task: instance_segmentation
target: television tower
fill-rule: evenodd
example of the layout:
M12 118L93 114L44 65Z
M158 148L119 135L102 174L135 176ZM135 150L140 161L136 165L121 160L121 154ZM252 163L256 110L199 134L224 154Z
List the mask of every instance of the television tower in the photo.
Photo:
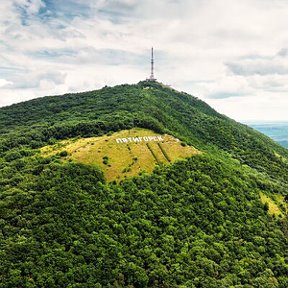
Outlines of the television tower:
M155 82L156 80L156 78L154 76L154 51L152 46L151 53L151 72L150 77L146 80Z

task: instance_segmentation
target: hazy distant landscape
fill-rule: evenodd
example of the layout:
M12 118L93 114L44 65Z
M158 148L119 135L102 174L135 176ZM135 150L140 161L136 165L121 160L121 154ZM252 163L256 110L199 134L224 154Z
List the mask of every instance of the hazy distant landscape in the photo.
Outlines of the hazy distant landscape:
M287 148L288 148L288 122L252 122L250 123L245 123L248 125L253 128L270 137L274 140L279 143L283 146Z

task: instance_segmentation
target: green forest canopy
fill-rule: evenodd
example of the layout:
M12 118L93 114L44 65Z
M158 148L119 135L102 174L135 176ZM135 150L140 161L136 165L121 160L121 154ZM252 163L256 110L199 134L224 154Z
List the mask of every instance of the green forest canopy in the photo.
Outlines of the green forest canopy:
M288 233L287 212L287 151L265 136L218 113L200 100L183 92L178 92L161 84L143 81L135 85L122 85L89 92L37 99L0 109L0 287L283 287L288 287L287 240ZM64 155L59 154L43 157L40 151L41 147L56 144L65 139L101 136L133 127L150 129L157 133L167 133L204 152L170 165L158 165L152 174L145 174L118 182L106 182L103 173L98 167L72 161L63 161ZM282 213L272 214L268 204L274 203Z

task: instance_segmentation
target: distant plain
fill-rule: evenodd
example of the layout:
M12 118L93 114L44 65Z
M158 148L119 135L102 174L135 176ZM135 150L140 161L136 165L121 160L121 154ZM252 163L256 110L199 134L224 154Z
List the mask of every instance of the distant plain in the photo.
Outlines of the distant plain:
M266 121L268 122L248 122L244 123L251 127L268 136L283 146L287 148L288 148L288 122L270 122Z

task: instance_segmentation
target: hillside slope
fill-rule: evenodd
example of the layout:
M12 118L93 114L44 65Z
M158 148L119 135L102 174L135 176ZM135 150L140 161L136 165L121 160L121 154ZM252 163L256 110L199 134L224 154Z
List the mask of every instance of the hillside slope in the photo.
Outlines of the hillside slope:
M98 137L93 137L78 139L74 139L69 141L65 140L53 145L44 146L41 150L44 157L58 154L64 156L66 160L74 160L78 162L100 167L108 181L116 180L118 181L133 176L147 172L152 172L157 164L167 164L172 163L178 160L188 158L201 152L194 148L181 143L179 139L167 134L160 135L150 130L141 128L134 128L129 130L125 130L115 133Z
M144 82L133 85L122 85L89 92L37 99L0 109L0 287L288 287L288 223L287 219L288 151L267 137L218 113L202 101L185 93L176 91L159 83ZM167 134L184 144L176 150L193 149L202 153L185 154L189 158L169 162L169 148L158 146L159 154L165 160L159 162L154 171L140 175L134 174L119 182L108 182L105 165L116 156L109 153L110 137L126 137L125 131L144 129L154 136ZM127 157L128 163L132 158L117 146L119 159ZM77 149L82 151L78 159L75 154Z
M157 83L143 81L136 85L124 85L113 87L106 87L100 90L83 93L66 95L59 97L46 97L2 108L0 116L0 132L6 140L0 142L0 152L18 145L28 145L36 148L41 146L45 143L52 143L56 139L64 139L81 136L86 137L105 134L110 131L117 131L134 127L150 128L156 132L166 132L175 136L200 149L215 146L230 153L243 164L246 164L270 175L283 175L282 179L286 182L287 166L281 157L288 158L288 151L276 144L269 138L244 125L238 123L218 113L202 101L185 93L181 93Z

